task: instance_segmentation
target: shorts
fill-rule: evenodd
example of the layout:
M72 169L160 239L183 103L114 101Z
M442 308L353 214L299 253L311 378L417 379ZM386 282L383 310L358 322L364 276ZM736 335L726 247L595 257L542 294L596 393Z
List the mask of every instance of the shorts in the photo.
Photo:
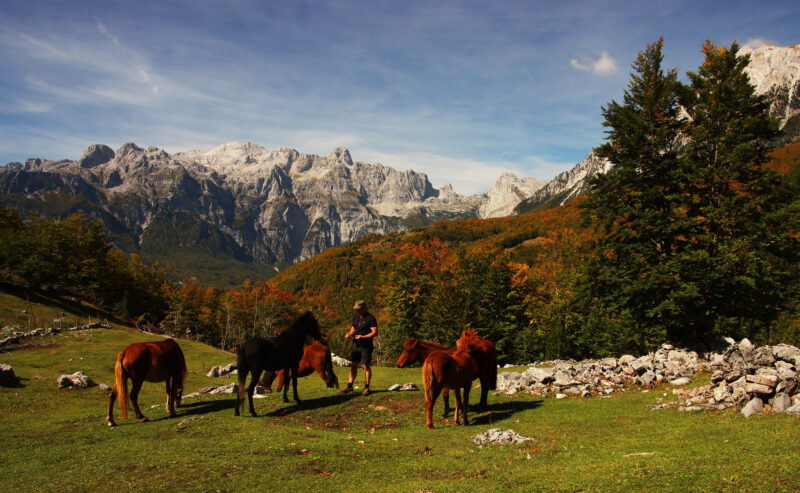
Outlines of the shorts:
M355 363L361 363L368 366L371 362L371 358L373 350L373 347L363 347L353 346L350 357L350 360Z

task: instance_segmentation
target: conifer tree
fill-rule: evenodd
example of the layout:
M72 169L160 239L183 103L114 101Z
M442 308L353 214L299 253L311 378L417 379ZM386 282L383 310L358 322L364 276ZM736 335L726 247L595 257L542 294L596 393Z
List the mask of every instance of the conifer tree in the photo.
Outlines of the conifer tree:
M662 38L637 55L622 105L614 100L602 109L607 129L607 143L594 150L600 156L608 159L616 165L608 174L598 176L591 181L593 192L583 205L586 215L602 226L604 234L589 265L589 299L600 300L606 311L626 328L623 346L644 347L662 341L669 330L677 321L671 319L670 307L663 305L665 298L673 288L673 279L663 268L672 253L673 245L679 232L672 220L681 191L680 151L686 124L680 117L679 95L681 86L675 69L663 71Z

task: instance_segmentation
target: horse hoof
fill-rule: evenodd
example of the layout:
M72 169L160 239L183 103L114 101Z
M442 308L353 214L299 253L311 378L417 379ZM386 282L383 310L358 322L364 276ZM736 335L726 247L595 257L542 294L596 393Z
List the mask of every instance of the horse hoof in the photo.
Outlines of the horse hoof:
M150 420L146 417L142 417L141 419L140 417L140 422L147 422Z
M108 421L107 424L108 427L111 428L115 427L116 425L117 424L112 421Z

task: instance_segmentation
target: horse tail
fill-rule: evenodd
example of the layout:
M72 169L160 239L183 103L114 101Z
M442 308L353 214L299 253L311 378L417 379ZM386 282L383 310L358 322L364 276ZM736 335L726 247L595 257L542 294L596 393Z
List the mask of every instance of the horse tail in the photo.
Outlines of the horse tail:
M325 363L324 368L327 379L326 384L328 388L334 387L339 388L338 378L333 370L332 357L330 350L326 347L325 356Z
M426 357L422 369L424 390L426 399L426 402L431 402L434 397L434 390L433 392L434 383L433 366Z
M123 350L119 353L115 367L115 386L117 390L117 394L120 405L122 419L128 419L128 401L129 397L127 383L128 376L123 366L123 362L126 352Z

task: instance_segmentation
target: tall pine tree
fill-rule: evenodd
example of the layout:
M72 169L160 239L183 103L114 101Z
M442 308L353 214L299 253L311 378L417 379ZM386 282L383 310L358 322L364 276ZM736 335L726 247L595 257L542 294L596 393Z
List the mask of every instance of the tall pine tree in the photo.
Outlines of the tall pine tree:
M787 284L792 282L792 264L796 261L797 243L790 233L797 226L796 217L785 212L792 198L777 174L763 165L767 162L768 141L777 135L777 122L768 115L769 100L757 94L745 71L750 56L739 56L739 44L733 43L730 48L718 47L707 40L702 50L706 58L696 73L688 72L692 85L681 100L692 119L685 157L687 180L685 185L684 208L688 227L680 257L676 259L681 280L681 298L686 319L683 337L698 338L715 331L725 334L754 337L759 329L769 326L780 310Z
M676 280L664 267L672 255L676 237L681 233L674 222L676 204L680 198L682 181L679 151L684 141L685 120L681 119L678 101L681 86L675 69L663 71L662 38L637 55L622 105L614 100L603 109L608 142L594 151L600 156L608 159L616 165L608 174L598 176L591 181L593 192L583 206L587 215L602 227L604 233L589 264L589 299L597 300L606 312L623 327L621 346L635 350L657 344L679 323L668 300Z

